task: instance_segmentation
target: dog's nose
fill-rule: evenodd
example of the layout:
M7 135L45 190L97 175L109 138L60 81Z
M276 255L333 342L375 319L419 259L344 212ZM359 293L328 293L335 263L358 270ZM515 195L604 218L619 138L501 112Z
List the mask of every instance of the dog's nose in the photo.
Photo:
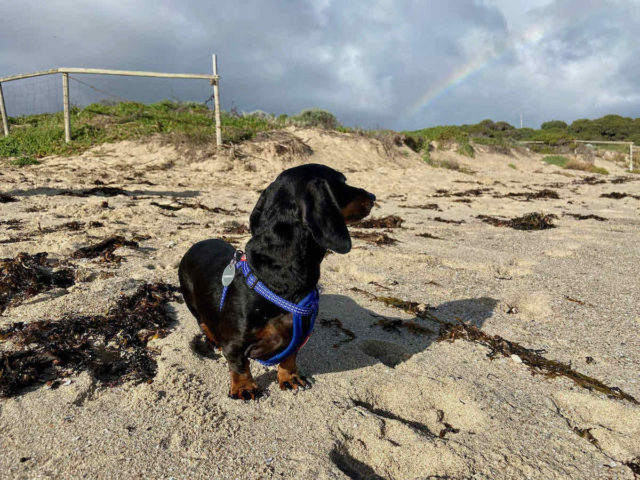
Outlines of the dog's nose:
M375 202L376 198L377 197L373 194L368 192L368 195L371 200Z

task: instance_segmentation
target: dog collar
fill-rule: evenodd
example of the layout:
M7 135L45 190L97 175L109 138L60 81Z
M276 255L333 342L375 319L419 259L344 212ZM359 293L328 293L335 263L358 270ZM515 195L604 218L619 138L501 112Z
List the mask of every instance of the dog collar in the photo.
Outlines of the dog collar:
M242 254L240 260L235 260L240 252L238 250L223 274L223 278L227 277L223 282L224 287L222 292L219 309L221 311L223 307L229 286L233 280L229 270L240 270L245 278L246 284L257 293L275 305L293 314L293 335L290 343L283 351L267 360L255 359L265 366L271 366L279 363L302 348L308 340L312 332L318 311L319 293L316 288L297 304L280 297L263 284L252 272L246 259L246 255ZM308 328L304 329L303 317L309 317Z

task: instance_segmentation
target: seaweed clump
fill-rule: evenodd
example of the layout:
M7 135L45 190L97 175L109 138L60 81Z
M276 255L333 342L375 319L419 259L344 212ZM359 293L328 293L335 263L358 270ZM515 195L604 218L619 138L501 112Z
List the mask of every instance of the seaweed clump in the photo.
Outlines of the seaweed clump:
M394 215L389 215L389 216L377 218L372 218L359 221L353 224L352 226L358 228L364 228L368 229L373 228L401 228L401 226L404 221L401 217Z
M492 225L501 227L506 226L518 230L540 230L554 228L553 220L558 218L553 214L545 214L537 212L533 212L520 217L516 217L509 220L502 219L486 215L479 215L475 217L480 219L484 222Z
M12 259L0 259L0 315L9 305L18 303L39 293L57 287L66 288L74 284L74 274L72 269L68 268L53 269L53 265L49 265L47 258L47 253L43 252L32 255L22 252Z
M394 245L399 242L394 238L389 236L385 233L381 232L359 232L355 231L349 235L354 238L360 239L378 246L389 245Z
M426 304L398 299L399 298L394 297L378 296L369 292L353 286L350 290L365 295L367 298L381 302L388 306L400 309L419 318L440 321L435 317L428 311L433 308Z
M157 365L153 357L156 352L146 347L150 340L166 336L173 319L166 310L167 302L174 300L174 293L178 288L163 283L143 284L133 295L121 298L106 315L88 316L70 316L57 321L45 320L28 323L17 322L0 331L0 339L11 341L17 348L0 353L0 397L15 396L29 386L46 383L55 389L62 379L87 369L95 379L107 386L114 386L130 380L138 382L149 381L155 376Z
M97 244L79 248L72 254L72 258L91 258L102 257L102 261L109 262L120 262L122 258L114 254L115 250L122 247L130 247L135 248L139 247L138 243L132 240L127 240L121 236L111 236Z
M558 199L560 198L557 191L549 189L545 189L535 192L511 192L504 195L496 195L495 198L523 198L527 201L534 199Z
M14 197L10 195L2 193L0 193L0 203L6 203L17 202L18 200Z
M453 325L449 325L441 330L439 341L447 340L452 342L458 339L462 339L484 345L490 349L488 356L491 360L499 355L507 357L517 356L530 368L533 374L542 374L548 377L564 376L583 388L597 391L619 400L626 400L634 404L640 404L636 399L617 387L610 387L599 380L580 373L573 369L568 365L554 360L550 360L542 356L543 351L525 348L517 343L505 339L497 335L489 335L473 325L460 323Z
M578 220L584 220L591 219L599 221L606 221L609 219L593 214L589 214L587 215L581 214L565 213L566 216L570 216L577 219Z

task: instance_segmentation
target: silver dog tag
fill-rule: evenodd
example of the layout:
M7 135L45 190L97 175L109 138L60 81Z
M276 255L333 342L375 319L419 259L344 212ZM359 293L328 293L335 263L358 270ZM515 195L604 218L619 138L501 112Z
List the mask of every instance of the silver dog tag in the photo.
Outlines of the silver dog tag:
M232 282L235 276L236 269L235 266L235 261L232 261L224 270L222 276L222 283L224 287L225 287L229 286Z

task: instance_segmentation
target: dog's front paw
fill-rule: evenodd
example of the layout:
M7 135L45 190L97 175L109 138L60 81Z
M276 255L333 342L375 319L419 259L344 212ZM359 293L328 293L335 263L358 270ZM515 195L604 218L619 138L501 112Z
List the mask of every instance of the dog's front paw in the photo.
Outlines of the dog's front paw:
M235 399L246 400L244 401L252 400L256 400L263 396L263 392L254 381L250 381L250 382L232 383L229 394L229 398Z
M311 384L309 380L303 376L302 376L297 373L293 373L281 370L278 373L278 378L279 386L281 390L292 390L296 391L299 389L305 390L311 388Z

